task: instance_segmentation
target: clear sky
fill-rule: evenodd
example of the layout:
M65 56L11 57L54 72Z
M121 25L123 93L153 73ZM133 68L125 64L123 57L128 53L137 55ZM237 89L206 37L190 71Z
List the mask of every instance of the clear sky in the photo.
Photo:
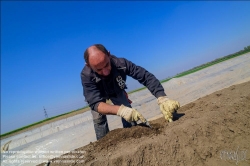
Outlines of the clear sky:
M145 68L156 76L160 80L201 64L240 50L250 44L250 2L219 1L179 2L164 1L152 2L147 1L129 2L122 1L118 2L110 1L111 2L57 1L50 2L42 1L25 1L21 2L13 1L1 1L1 134L44 119L43 106L50 117L85 106L82 87L80 77L80 73L84 65L83 52L89 46L96 43L102 43L113 54L119 57L124 57ZM128 91L142 86L131 79L127 79Z

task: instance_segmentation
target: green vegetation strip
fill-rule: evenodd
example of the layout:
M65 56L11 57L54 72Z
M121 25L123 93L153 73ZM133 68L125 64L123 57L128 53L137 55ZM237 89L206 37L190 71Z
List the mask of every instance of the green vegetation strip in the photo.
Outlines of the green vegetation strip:
M178 74L174 76L160 81L162 83L166 82L172 79L173 78L177 78L188 75L189 74L193 73L208 67L219 63L236 57L244 54L250 52L250 46L248 46L243 49L245 50L241 50L233 54L228 55L221 58L219 58L205 64L203 64L199 66L195 67L191 69ZM146 89L146 87L142 87L142 88L137 89L129 92L129 94L140 91L141 90Z
M250 52L250 46L246 47L245 46L244 50L239 51L233 54L228 55L221 58L219 58L205 64L203 64L199 66L193 68L189 70L188 70L176 75L176 76L173 77L176 78L177 78L190 74L200 70L206 68L215 64L217 64L224 61L231 59L244 54Z
M212 61L193 68L189 70L185 71L174 76L160 81L162 83L166 82L173 78L178 78L198 71L213 65L236 57L244 54L250 52L250 46L248 46L243 49L245 50L241 50L233 54L228 55L221 58L216 59ZM81 110L86 109L86 111L90 109L88 108L90 107L86 106L85 107L77 109L67 113L61 114L60 115L45 119L41 121L31 124L15 130L5 133L1 135L0 136L1 137L9 135L22 130L26 129L35 125L40 124L42 123L58 117L65 115ZM146 87L144 87L128 92L129 94L140 91L144 89L146 89Z
M45 119L41 121L39 121L35 123L19 128L15 130L13 130L9 132L5 133L1 135L0 135L1 137L5 137L6 136L17 132L28 128L42 123L56 118L59 117L69 114L73 113L74 112L75 112L88 108L88 106L85 106L85 107L77 109L78 110L75 110L62 114L52 117Z

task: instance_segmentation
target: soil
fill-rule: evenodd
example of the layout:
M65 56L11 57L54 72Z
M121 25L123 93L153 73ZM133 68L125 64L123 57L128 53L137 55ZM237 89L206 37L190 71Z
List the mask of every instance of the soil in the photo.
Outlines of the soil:
M109 132L106 136L101 139L56 158L52 159L47 165L57 166L58 165L79 165L95 166L100 165L105 166L112 165L117 166L124 165L174 165L178 166L201 165L209 166L214 165L226 166L231 165L250 165L250 153L249 155L250 143L250 82L235 85L208 95L193 102L181 107L175 114L175 118L172 123L168 123L162 118L150 121L152 128L145 127L140 125L130 128L115 129Z

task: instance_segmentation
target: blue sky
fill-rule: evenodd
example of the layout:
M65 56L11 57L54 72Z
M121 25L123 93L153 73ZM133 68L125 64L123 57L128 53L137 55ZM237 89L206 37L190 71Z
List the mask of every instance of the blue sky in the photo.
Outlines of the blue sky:
M1 1L1 134L9 131L44 119L43 105L45 107L49 117L85 106L80 77L80 73L84 65L83 52L89 46L96 43L102 43L113 54L119 57L124 57L145 68L156 76L160 80L201 64L240 50L250 44L250 2L245 1L241 2L227 1L176 2L166 1L151 2L147 1L129 2L122 1L118 2L111 1L107 2L62 1L46 2L41 1L33 2ZM142 86L129 78L127 83L129 91Z

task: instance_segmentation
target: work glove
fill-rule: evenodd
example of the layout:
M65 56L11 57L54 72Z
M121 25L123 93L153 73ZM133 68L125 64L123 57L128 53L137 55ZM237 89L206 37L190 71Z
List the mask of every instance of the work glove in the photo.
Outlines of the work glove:
M123 105L122 104L118 110L117 115L123 117L127 122L131 122L140 120L142 123L146 123L146 119L143 117L141 113L140 113L135 109L127 107Z
M162 96L164 97L160 97L156 100L158 101L158 105L160 106L160 109L164 116L167 121L172 122L173 120L173 113L179 109L180 107L180 105L178 101L171 100L168 98L166 97L168 96Z

